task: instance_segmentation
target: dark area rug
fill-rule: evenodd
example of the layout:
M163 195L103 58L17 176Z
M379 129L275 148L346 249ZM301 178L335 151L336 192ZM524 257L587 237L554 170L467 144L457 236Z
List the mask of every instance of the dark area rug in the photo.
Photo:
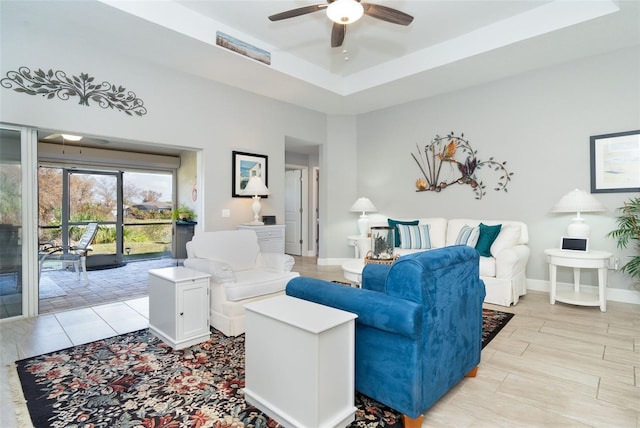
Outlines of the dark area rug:
M168 428L213 426L217 428L250 426L275 428L280 426L259 410L245 403L243 394L244 380L244 335L233 338L227 337L214 330L211 340L177 352L145 329L134 332L19 361L16 364L30 415L35 427L164 427ZM397 412L356 392L356 419L349 427L402 427L401 417ZM483 320L483 348L514 315L484 309Z

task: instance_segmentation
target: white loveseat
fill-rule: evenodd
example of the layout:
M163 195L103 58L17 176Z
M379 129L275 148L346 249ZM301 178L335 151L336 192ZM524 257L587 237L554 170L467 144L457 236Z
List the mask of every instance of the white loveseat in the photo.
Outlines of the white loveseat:
M186 246L187 256L183 266L199 271L211 274L210 283L210 325L228 336L236 336L244 333L244 325L245 313L244 304L283 293L286 285L290 279L300 275L296 272L290 272L295 262L292 256L279 253L261 253L255 231L251 230L233 230L229 231L203 232L196 234Z
M423 218L404 219L392 217L393 220L405 221L418 220L418 225L429 225L430 249L440 248L446 246L455 245L461 230L466 226L476 228L481 223L488 226L502 225L500 232L491 246L491 257L480 257L480 276L485 283L486 293L485 302L505 306L518 303L519 297L526 294L526 268L530 253L528 246L528 232L526 223L515 221L508 221L465 219ZM388 217L380 215L370 215L370 226L388 226ZM424 250L418 249L407 249L395 247L393 253L401 255ZM361 253L366 254L366 249L361 247ZM366 240L363 245L371 245Z

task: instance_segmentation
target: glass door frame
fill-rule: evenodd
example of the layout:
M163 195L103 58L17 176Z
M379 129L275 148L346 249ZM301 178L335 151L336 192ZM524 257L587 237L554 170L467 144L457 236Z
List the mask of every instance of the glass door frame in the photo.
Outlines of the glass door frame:
M63 195L62 208L62 225L61 223L63 245L69 245L69 227L73 225L85 225L90 222L70 222L70 183L71 175L76 174L108 176L112 176L116 178L116 221L97 221L99 225L114 225L116 232L116 239L115 254L90 254L87 258L87 267L104 266L119 266L123 264L123 252L124 248L123 241L123 171L109 171L86 169L67 168L63 167L62 172L63 183L62 188Z
M21 193L22 197L21 230L20 238L22 244L21 248L22 268L22 314L15 317L0 319L1 322L18 318L38 315L38 208L37 195L38 191L37 178L38 167L37 162L37 131L33 128L7 124L0 122L0 128L7 130L20 132L21 174Z

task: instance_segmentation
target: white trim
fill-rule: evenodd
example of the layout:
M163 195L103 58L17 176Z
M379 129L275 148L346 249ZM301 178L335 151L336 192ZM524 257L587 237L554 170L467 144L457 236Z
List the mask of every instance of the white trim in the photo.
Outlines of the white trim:
M312 180L312 196L311 200L312 218L312 223L310 226L312 230L311 236L312 242L312 246L308 252L309 257L318 255L318 238L319 240L318 231L319 205L319 178L320 168L317 166L312 168L312 175L310 179Z
M628 290L613 288L607 288L606 293L607 301L612 301L633 304L640 304L640 292L633 290ZM538 291L549 293L550 291L550 284L548 280L527 279L527 290ZM598 286L582 285L580 287L585 289L587 291L596 294L598 293ZM573 287L573 283L564 283L558 282L557 285L561 287L566 287L570 288Z
M285 164L285 171L294 170L300 170L301 186L301 199L300 203L302 210L300 217L301 225L301 236L302 242L300 250L301 250L300 254L303 256L308 253L309 245L309 223L308 218L309 212L309 191L308 187L309 173L309 167L307 166L295 164Z
M347 262L351 262L359 259L349 258L319 258L317 259L317 263L318 265L327 266L340 266L345 263Z

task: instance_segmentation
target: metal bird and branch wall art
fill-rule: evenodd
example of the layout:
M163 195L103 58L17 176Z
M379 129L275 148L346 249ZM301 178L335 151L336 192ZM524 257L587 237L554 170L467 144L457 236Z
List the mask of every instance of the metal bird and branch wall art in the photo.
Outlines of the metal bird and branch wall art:
M57 96L61 100L68 100L78 95L80 105L89 106L89 101L93 101L103 108L117 109L130 116L135 115L142 116L148 113L143 101L132 91L128 90L122 86L117 86L106 81L97 84L94 78L85 73L70 77L63 71L51 71L46 72L40 68L32 72L27 66L22 66L16 71L8 71L6 77L0 80L2 87L30 95L41 95L49 100Z
M475 193L475 199L481 199L486 195L484 182L477 177L477 172L484 168L491 169L499 174L498 182L494 190L507 192L507 187L513 174L506 169L506 161L502 162L495 161L493 156L483 162L477 158L477 151L472 148L468 140L464 139L464 133L457 136L452 132L445 137L436 135L428 145L422 151L416 143L417 154L411 154L423 175L416 182L417 192L432 191L439 192L453 184L469 185Z

